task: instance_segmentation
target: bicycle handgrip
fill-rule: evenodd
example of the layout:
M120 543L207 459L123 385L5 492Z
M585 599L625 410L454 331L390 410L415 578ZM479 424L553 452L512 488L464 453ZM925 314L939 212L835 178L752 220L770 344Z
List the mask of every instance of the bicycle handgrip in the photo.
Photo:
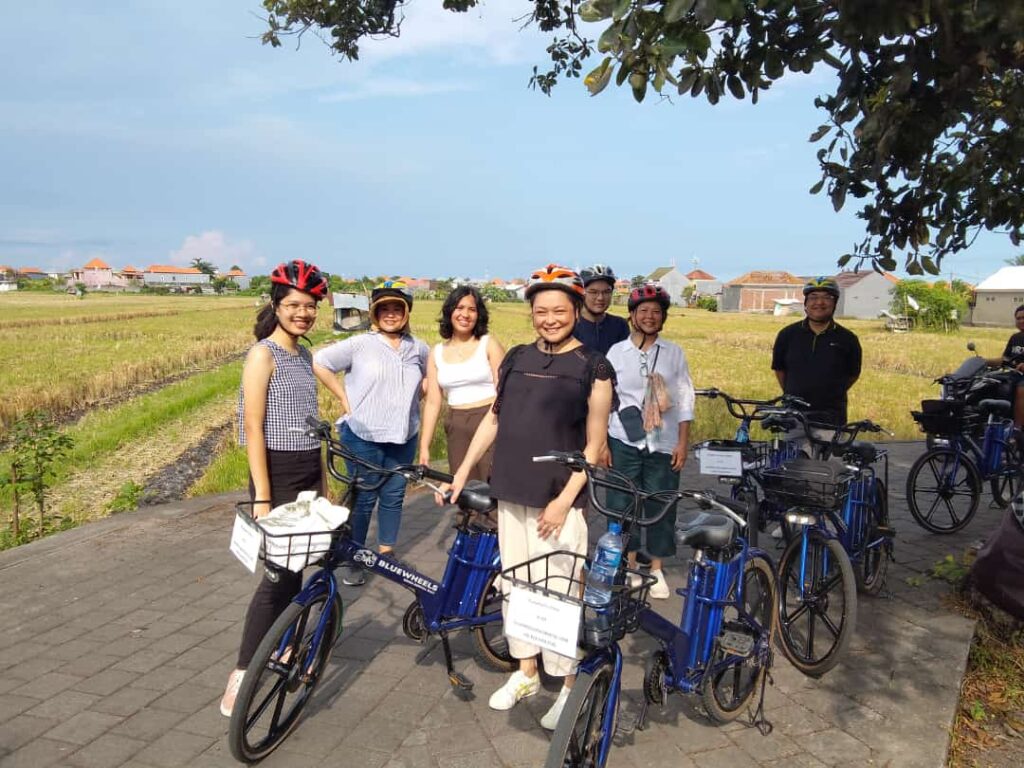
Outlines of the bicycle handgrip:
M423 464L422 472L422 476L427 479L445 483L451 483L454 479L452 475L431 468Z

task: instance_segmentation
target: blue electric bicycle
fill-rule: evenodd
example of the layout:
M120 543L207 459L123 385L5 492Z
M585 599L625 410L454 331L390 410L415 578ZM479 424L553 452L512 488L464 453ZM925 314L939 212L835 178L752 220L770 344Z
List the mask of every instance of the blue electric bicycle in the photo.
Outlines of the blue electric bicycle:
M747 710L763 687L766 673L772 662L772 634L774 625L776 585L772 564L764 553L749 547L737 532L745 525L739 504L704 491L642 492L623 474L587 463L580 454L552 453L534 460L557 461L576 471L587 472L590 501L606 517L622 521L624 539L634 527L654 524L681 502L699 507L682 513L677 520L677 542L695 549L678 625L652 611L645 600L653 578L645 576L631 586L626 568L620 568L610 604L594 606L583 599L582 583L554 588L544 566L550 558L574 553L550 553L502 572L515 586L549 592L553 597L583 606L580 644L587 652L579 666L575 683L555 730L545 766L551 768L605 766L616 730L623 659L618 640L638 627L656 638L662 647L650 661L644 679L644 703L636 727L644 729L648 704L664 702L669 692L700 693L709 718L718 723L731 722ZM620 493L632 500L624 512L607 509L598 490ZM643 508L660 510L648 517L638 513ZM760 713L757 718L766 731L769 727Z
M348 523L333 531L278 534L267 531L252 516L252 503L241 503L237 514L261 536L261 559L303 558L302 562L318 562L319 566L261 641L243 679L230 720L229 742L232 755L241 762L256 762L271 753L292 731L324 673L331 651L342 629L343 605L334 571L341 564L355 564L410 589L415 597L403 617L403 632L421 643L431 634L441 637L449 681L457 693L466 694L473 684L454 668L447 634L463 628L472 631L480 660L495 671L509 672L514 666L502 629L499 553L495 528L475 522L477 516L493 511L494 502L485 483L468 484L459 497L455 539L450 549L444 574L439 582L388 555L378 553L352 540ZM439 490L428 481L451 482L451 476L417 464L384 469L357 457L332 437L331 424L309 420L310 434L326 443L328 472L347 486L343 505L350 507L355 493L379 488L391 474ZM335 465L339 457L348 464L348 474Z

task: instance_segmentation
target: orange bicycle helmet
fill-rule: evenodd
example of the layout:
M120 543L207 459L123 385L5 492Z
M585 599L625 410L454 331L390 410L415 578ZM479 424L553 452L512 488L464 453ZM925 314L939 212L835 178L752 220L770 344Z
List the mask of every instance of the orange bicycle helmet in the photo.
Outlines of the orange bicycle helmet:
M631 312L642 303L648 301L655 301L661 306L663 311L667 312L671 303L670 297L667 291L663 287L655 283L649 282L632 289L629 295L627 305L629 311Z
M297 259L276 266L270 276L271 283L287 286L309 294L317 300L325 299L328 289L328 281L316 265Z
M562 290L577 300L582 300L584 293L584 288L582 280L576 272L565 267L554 264L550 264L543 268L535 271L530 276L524 294L527 301L540 290L555 289Z

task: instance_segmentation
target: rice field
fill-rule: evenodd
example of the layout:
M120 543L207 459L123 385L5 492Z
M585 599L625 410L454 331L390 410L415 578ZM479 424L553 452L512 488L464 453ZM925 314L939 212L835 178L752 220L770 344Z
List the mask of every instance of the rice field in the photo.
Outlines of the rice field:
M21 413L38 408L58 417L98 405L136 390L151 387L171 377L217 365L244 351L250 342L254 298L133 296L88 294L82 299L60 295L11 293L0 296L0 335L3 339L5 364L0 370L0 436Z
M4 426L29 408L43 408L59 416L82 412L85 416L64 428L75 440L76 449L54 483L51 500L55 513L79 522L106 514L112 499L126 482L138 485L233 417L242 354L252 342L251 329L256 309L254 298L86 295L85 299L40 294L0 295L0 337L4 341L5 364L0 371L0 441ZM887 334L880 321L843 322L859 335L864 351L864 371L851 393L851 418L872 418L905 440L921 437L908 411L938 392L931 380L961 363L970 338L987 358L999 355L1012 329L966 329L950 334ZM717 387L740 397L771 397L779 392L770 366L771 348L778 329L797 319L673 309L663 335L685 348L697 387ZM191 492L201 494L245 487L247 471L244 455L231 436L221 444L218 456ZM507 347L534 339L525 304L491 304L491 332ZM721 403L701 399L691 434L693 440L731 436L736 425ZM417 301L412 320L413 333L431 345L439 340L437 321L441 302ZM322 311L314 339L330 343L330 313ZM321 416L333 420L338 410L327 391L321 391ZM9 509L10 496L0 488L0 519ZM436 456L443 456L441 441L435 436ZM6 460L0 453L0 475Z

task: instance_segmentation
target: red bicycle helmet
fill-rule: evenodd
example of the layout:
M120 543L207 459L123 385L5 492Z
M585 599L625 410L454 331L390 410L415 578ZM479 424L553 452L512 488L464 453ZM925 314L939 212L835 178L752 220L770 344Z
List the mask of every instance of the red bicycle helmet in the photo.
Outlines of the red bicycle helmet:
M271 273L270 279L273 284L285 285L311 295L318 301L326 297L328 289L328 281L316 265L298 259L277 265Z
M524 294L527 301L540 290L558 289L567 293L575 299L582 300L584 295L584 288L582 280L576 272L565 267L553 264L549 264L544 268L534 271L529 278Z
M671 304L671 300L667 291L658 284L649 282L632 289L629 295L627 305L630 313L640 304L647 301L656 301L661 306L663 311L667 312Z

